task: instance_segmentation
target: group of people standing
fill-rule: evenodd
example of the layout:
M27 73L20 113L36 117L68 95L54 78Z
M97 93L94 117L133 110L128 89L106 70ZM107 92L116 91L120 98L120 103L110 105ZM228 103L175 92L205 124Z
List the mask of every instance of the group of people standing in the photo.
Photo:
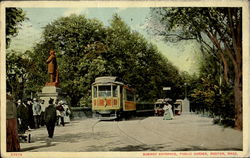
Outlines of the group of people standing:
M18 100L17 103L17 112L18 128L18 132L22 134L25 133L26 130L36 129L40 127L41 123L41 117L42 111L41 104L43 104L43 101L38 102L38 101L35 97L32 102L32 99L28 99L24 101Z
M7 151L20 151L20 141L19 143L20 138L25 137L25 133L30 130L40 128L40 126L46 125L47 130L49 138L53 138L54 130L56 125L65 125L65 119L67 123L71 120L69 118L70 110L68 106L65 101L59 101L57 100L54 105L54 99L50 98L49 102L49 106L46 107L45 110L42 110L42 104L44 104L44 100L37 100L37 98L23 100L18 100L16 105L13 99L10 94L7 94L6 103L6 137Z
M22 138L27 140L27 136L24 135L27 130L35 129L40 127L41 123L41 114L42 110L40 101L39 103L36 98L32 99L28 99L24 101L18 100L16 105L10 93L7 93L6 102L6 137L7 151L19 151L20 149L20 145L19 138Z
M69 118L70 113L71 113L69 108L65 101L61 100L59 102L58 98L55 102L56 110L56 114L57 118L56 125L60 126L60 125L64 126L65 124L65 122L69 122L70 120L70 116Z

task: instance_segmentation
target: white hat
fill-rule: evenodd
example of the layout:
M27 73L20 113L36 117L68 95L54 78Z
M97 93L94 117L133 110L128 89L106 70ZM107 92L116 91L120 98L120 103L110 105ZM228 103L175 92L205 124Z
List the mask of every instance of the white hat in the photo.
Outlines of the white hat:
M21 102L20 98L17 102L17 103L21 103Z
M57 103L61 105L63 104L63 101L61 100Z
M37 101L37 99L35 98L33 98L33 101Z

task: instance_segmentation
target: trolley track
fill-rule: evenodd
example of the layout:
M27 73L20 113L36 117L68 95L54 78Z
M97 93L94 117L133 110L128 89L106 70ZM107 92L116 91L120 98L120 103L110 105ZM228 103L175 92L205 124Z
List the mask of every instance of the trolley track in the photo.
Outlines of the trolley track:
M100 123L100 120L97 120L91 127L92 134L94 134L94 129L97 124Z
M117 137L121 137L118 139L124 143L127 143L131 145L137 145L135 146L142 145L148 145L148 143L146 142L141 141L141 139L134 136L130 133L126 132L127 131L122 128L121 123L124 121L114 121L114 126L107 126L107 128L110 128L114 133L114 130L117 136ZM154 134L154 137L164 138L167 135L173 135L173 132L172 132L168 130L164 131L164 133L158 131L148 127L144 125L143 120L138 120L136 124L138 124L133 126L137 127L141 127L145 130L142 130L148 133L145 133L151 136L151 138ZM169 137L167 143L171 142L175 142L179 144L182 144L186 146L187 146L191 145L187 143L183 140L177 138ZM95 136L97 129L96 129L98 124L102 123L106 123L99 120L95 122L94 122L91 127L91 131L93 135L94 136ZM141 137L142 139L144 138L142 137ZM122 133L122 138L121 136Z
M133 141L134 144L139 145L145 145L147 144L143 142L134 137L132 137L132 136L128 134L123 130L122 129L119 125L119 121L116 122L117 127L122 134L126 137Z
M149 131L159 136L160 137L164 138L166 136L166 133L168 135L172 135L174 133L169 131L171 130L167 130L167 132L167 133L166 132L166 131L163 132L165 132L163 135L161 132L154 130L151 128L149 128L144 125L143 125L142 121L144 120L140 120L139 122L138 120L138 124L147 131ZM177 142L181 144L187 145L191 145L186 143L184 143L186 142L182 140L177 138L176 138L171 137L167 139L174 142Z
M120 137L119 139L128 143L131 145L145 145L147 144L143 142L127 133L128 132L124 131L120 125L120 121L116 121L112 122L114 123L114 126L111 126L116 128L117 129L112 129L110 130L116 131L117 135L117 137ZM103 123L103 122L99 120L97 121L96 122L92 124L91 129L91 131L93 135L94 137L96 133L97 128L96 130L98 124ZM124 140L122 140L122 138L123 136L124 137L126 138ZM122 134L122 136L121 138L121 135L119 134ZM109 128L111 127L106 127Z

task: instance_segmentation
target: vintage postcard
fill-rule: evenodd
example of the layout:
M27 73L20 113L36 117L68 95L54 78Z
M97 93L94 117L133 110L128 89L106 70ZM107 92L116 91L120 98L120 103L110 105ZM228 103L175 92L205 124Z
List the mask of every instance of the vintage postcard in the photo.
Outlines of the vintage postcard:
M14 157L34 157L43 158L48 157L125 158L130 157L141 158L208 157L249 157L249 115L250 111L249 104L249 4L248 0L191 1L168 1L1 1L1 52L0 57L1 131L1 157L5 158Z

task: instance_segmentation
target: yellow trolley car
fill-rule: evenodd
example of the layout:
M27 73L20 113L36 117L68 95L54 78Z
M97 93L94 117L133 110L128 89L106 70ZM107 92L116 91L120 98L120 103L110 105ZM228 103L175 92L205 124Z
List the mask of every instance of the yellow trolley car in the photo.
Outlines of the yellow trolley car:
M136 112L136 106L134 90L123 83L118 81L117 82L117 77L110 76L107 76L103 77L97 77L92 85L92 109L93 113L99 117L99 119L103 120L107 120L116 119L127 117L135 114Z

